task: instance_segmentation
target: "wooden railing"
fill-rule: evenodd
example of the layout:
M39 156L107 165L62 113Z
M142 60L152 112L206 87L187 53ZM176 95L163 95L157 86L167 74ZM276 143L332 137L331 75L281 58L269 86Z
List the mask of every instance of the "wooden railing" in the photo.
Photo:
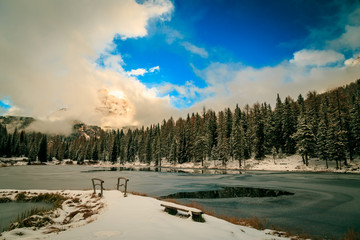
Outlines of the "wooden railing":
M124 197L128 196L127 195L127 182L130 180L124 177L118 177L117 188L117 190L121 190L119 188L122 186L124 186L124 192L123 190L124 194ZM124 183L122 184L121 185L121 180L124 180Z
M96 186L100 186L100 190L101 192L97 195L100 197L104 196L103 195L103 191L104 189L103 185L104 181L101 179L97 178L93 178L91 179L92 181L93 186L94 194L96 194ZM94 182L96 181L100 183L98 183Z

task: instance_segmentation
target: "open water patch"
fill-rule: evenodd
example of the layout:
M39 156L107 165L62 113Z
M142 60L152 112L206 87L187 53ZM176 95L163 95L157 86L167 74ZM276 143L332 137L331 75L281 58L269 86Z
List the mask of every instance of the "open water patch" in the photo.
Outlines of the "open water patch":
M9 225L13 222L15 222L20 215L33 209L35 209L50 210L53 206L54 205L50 203L40 202L15 202L11 201L11 202L0 203L0 232L3 230L7 229Z
M294 193L286 191L281 190L267 189L262 188L242 187L222 187L222 189L218 190L199 191L195 192L180 192L160 197L164 199L168 198L179 199L184 198L207 199L229 198L252 197L250 198L271 197L277 197L287 195L294 195Z

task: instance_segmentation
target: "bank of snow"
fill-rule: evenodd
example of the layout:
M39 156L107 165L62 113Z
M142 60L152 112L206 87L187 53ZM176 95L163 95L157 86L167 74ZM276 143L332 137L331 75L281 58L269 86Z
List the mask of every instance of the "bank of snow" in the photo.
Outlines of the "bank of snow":
M264 159L258 160L253 158L241 161L241 167L238 160L227 160L225 167L220 160L205 160L203 165L199 162L194 162L194 161L181 164L173 164L165 159L161 160L161 167L188 169L210 169L233 170L253 170L276 171L289 171L312 172L329 172L352 173L360 173L360 159L348 160L348 167L341 163L341 169L336 169L336 162L328 160L328 167L327 169L325 161L315 158L309 159L309 164L307 167L303 162L301 155L292 155L274 159L270 156L265 157ZM93 166L109 167L159 167L160 165L156 166L153 163L149 165L136 160L135 162L122 164L116 163L114 164L110 162L100 162Z
M253 158L241 161L241 167L238 160L227 160L225 167L220 160L205 160L202 166L201 162L197 162L193 161L180 164L170 162L163 158L160 164L157 165L153 162L149 164L141 162L138 159L133 162L128 162L123 164L119 162L115 163L107 161L97 161L97 164L93 161L85 160L84 163L86 165L102 167L161 167L187 169L201 169L224 170L253 170L276 171L290 171L313 172L328 172L351 173L360 173L360 158L357 158L352 161L348 160L348 165L345 167L342 161L340 170L336 168L336 162L329 160L327 169L325 161L318 158L310 158L308 167L304 164L301 155L294 155L281 157L276 157L276 159L268 155L264 159L258 160ZM0 158L0 167L26 165L28 162L27 158ZM78 164L78 162L67 159L60 161L54 159L54 161L43 163L47 165L67 165ZM40 164L38 161L34 164Z
M3 238L10 239L54 239L58 240L81 239L131 239L135 240L140 239L170 239L174 240L179 239L244 239L250 240L255 239L287 239L275 236L269 234L270 230L261 231L247 227L236 225L203 213L204 223L196 222L189 218L170 215L159 205L163 202L153 198L133 195L129 194L128 197L123 197L122 192L115 191L105 191L101 200L106 205L96 220L80 227L72 228L62 232L46 234L40 231L35 231L23 229L18 229L3 234ZM23 235L18 233L23 231Z
M106 211L95 221L85 226L74 229L61 233L51 239L61 239L65 240L72 239L157 239L170 239L174 240L179 239L246 239L285 239L266 234L266 231L259 231L251 228L235 225L225 221L206 215L204 215L205 223L196 222L189 218L183 218L167 214L160 205L162 202L153 198L129 195L125 199L119 191L106 191L104 195L104 199L106 203Z

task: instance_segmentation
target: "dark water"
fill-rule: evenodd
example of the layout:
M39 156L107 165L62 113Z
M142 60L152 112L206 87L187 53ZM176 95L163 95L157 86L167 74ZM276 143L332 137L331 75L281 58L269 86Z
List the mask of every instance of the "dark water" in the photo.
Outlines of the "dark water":
M194 192L180 192L172 194L166 196L162 196L159 198L166 199L206 199L229 198L240 198L249 197L253 198L266 197L277 197L285 195L293 195L295 194L290 192L279 190L260 188L238 187L222 187L221 189L217 190L200 191Z
M190 192L218 190L224 187L238 187L261 188L287 191L295 194L286 196L254 198L249 197L206 199L178 199L183 202L195 201L218 214L245 217L254 217L267 218L269 223L274 225L292 229L298 228L311 233L319 235L326 233L336 237L350 229L360 232L360 175L350 174L318 173L305 173L250 171L242 172L234 171L229 174L211 174L211 172L198 170L194 173L187 173L192 170L150 169L155 171L135 171L131 169L109 168L99 168L84 166L18 166L20 167L0 168L0 189L88 189L92 187L90 179L95 177L105 180L105 189L115 189L118 177L125 177L130 179L127 190L145 193L151 196L164 196L181 192Z
M18 215L35 208L42 209L50 209L52 208L52 204L43 203L39 202L34 203L30 202L9 202L5 203L0 203L0 233L2 229L6 229L9 225L9 224L17 219Z

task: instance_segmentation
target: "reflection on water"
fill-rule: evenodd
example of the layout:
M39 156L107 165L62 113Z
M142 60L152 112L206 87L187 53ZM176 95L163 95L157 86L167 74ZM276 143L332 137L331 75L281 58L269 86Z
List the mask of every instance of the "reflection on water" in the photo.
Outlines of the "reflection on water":
M254 198L257 197L276 197L284 195L294 195L294 193L289 192L280 190L266 189L261 188L241 187L224 187L220 190L203 191L193 192L181 192L161 197L162 198L176 198L174 199L185 198L209 199L224 198L229 198L250 197Z
M8 227L10 223L16 220L18 216L25 212L35 208L48 210L52 208L52 204L45 203L39 202L9 202L5 203L0 203L0 232Z
M101 172L114 171L112 172L121 171L136 171L153 172L174 173L183 173L204 174L242 174L244 173L240 170L218 169L210 169L188 168L183 168L161 167L102 167L99 169L94 169L82 171L80 171L84 173L89 172Z

